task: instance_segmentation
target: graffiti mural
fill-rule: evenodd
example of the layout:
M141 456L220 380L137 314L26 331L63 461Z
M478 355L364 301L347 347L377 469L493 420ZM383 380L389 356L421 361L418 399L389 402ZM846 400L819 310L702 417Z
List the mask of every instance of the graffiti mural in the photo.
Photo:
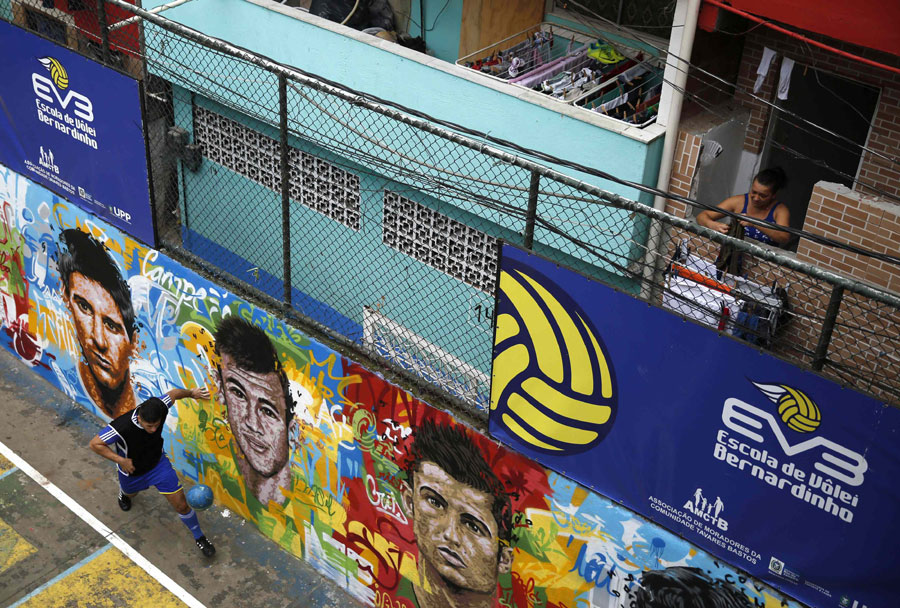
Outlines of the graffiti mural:
M252 522L269 538L343 587L366 605L379 607L633 608L675 605L721 607L796 606L669 532L526 457L504 447L317 342L277 318L100 222L44 189L1 167L0 200L3 206L2 325L4 345L74 399L104 419L172 386L210 386L214 398L208 401L181 400L166 422L166 450L179 473L213 487L217 503Z

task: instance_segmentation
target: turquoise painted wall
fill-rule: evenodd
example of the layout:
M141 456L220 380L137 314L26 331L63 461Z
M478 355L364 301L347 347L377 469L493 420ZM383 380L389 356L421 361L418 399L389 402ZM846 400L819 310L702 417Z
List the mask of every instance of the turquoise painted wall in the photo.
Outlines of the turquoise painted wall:
M292 281L299 310L325 312L343 320L345 334L359 333L364 306L381 306L386 315L482 371L490 370L490 321L479 321L473 309L490 307L493 294L485 294L381 243L383 189L392 189L493 236L518 241L525 226L522 221L478 203L453 197L452 186L482 183L484 194L524 210L530 174L515 167L503 167L503 189L492 188L489 181L499 179L485 157L309 88L289 87L289 120L292 145L356 173L361 179L362 226L358 233L299 204L292 204ZM172 10L169 16L192 27L313 73L444 119L637 181L655 183L662 139L648 145L454 75L242 0L223 0L218 11L205 11L192 3ZM199 173L182 175L183 212L194 246L220 248L245 281L257 267L261 290L280 297L281 257L280 207L278 194L207 161ZM151 70L180 86L175 122L191 130L190 90L222 103L215 110L277 137L277 81L272 75L252 65L221 58L198 45L183 43L151 26L145 31ZM628 290L633 286L616 278L638 254L647 227L625 212L570 197L579 193L542 179L542 190L554 191L559 197L542 196L538 209L581 240L594 244L603 254L602 259L542 228L536 229L536 250ZM637 191L563 169L568 173L629 198L639 198ZM404 169L447 184L432 196L414 179L401 176ZM461 17L445 14L462 3L450 2L437 23L458 23ZM355 149L353 159L335 157L330 150ZM296 239L299 230L308 238Z
M291 201L291 275L293 287L310 299L297 302L297 309L316 318L316 307L323 303L335 311L336 329L359 340L365 306L379 307L383 314L486 373L490 370L491 320L483 315L480 325L472 312L477 305L492 309L493 295L484 293L382 243L383 190L391 190L474 227L514 241L518 235L381 175L293 136L291 145L360 176L362 226L358 232L295 201ZM237 256L232 271L236 276L280 298L282 269L280 195L205 158L199 172L183 171L183 214L189 230L189 248L202 257L209 257L219 245ZM261 122L243 117L218 104L196 97L195 103L243 123L271 137L277 137L277 130ZM191 131L189 95L182 91L176 94L176 123ZM258 280L250 269L259 268Z
M430 195L335 154L301 138L292 135L290 145L360 177L361 221L358 232L293 200L291 204L291 278L295 308L354 339L360 340L364 306L377 307L383 314L481 371L489 374L492 331L490 315L494 297L382 243L383 191L391 190L494 237L520 243L521 221L498 213L489 219ZM279 194L205 158L198 172L182 170L182 215L187 248L278 299L282 293L281 207ZM207 108L275 139L279 135L275 127L175 87L175 122L190 132L193 128L191 103ZM626 290L630 286L612 274L539 243L535 250Z
M462 16L463 0L424 0L425 20L424 27L420 22L420 11L422 0L412 0L411 18L409 26L409 34L414 37L421 36L423 26L425 30L425 38L430 54L444 61L455 62L458 58ZM397 16L398 21L406 22L403 17Z
M251 25L258 46L271 46L270 55L287 54L278 41L284 37L254 31L264 26L276 31L308 33L320 43L303 42L294 46L315 55L325 44L333 46L334 56L329 63L310 62L320 68L334 67L341 53L356 52L359 59L337 79L353 85L354 80L381 90L387 85L373 71L361 66L374 61L383 73L393 67L400 76L394 80L417 85L392 86L375 94L400 97L399 102L536 148L606 170L632 181L654 183L661 147L659 138L648 145L430 67L241 0L235 10L251 12L242 21ZM473 184L481 184L485 195L524 210L526 206L530 172L513 167L503 167L500 177L485 156L380 115L303 86L289 87L290 129L309 140L354 151L360 162L376 168L390 163L443 182L441 199L510 230L521 233L523 226L477 202L453 199L450 193L456 184L470 191ZM272 124L277 124L277 79L261 68L214 55L199 45L183 43L151 26L145 30L150 68L161 76ZM571 233L575 239L602 246L604 257L595 256L576 243L541 229L535 238L565 254L619 275L639 253L638 243L621 241L620 234L639 242L643 229L629 213L585 201L579 192L542 179L542 189L561 196L542 196L538 212L559 220L558 227ZM561 168L565 172L625 196L651 202L650 197L628 188ZM215 14L208 17L209 29L229 30ZM499 191L491 183L500 180L504 186ZM259 17L262 25L251 19L251 13ZM451 89L456 92L444 95L439 91ZM195 66L192 71L181 66Z
M169 17L206 33L347 86L415 109L440 119L454 122L533 149L588 165L632 181L641 181L658 148L518 98L357 40L243 0L220 0L214 12L198 3L189 3L166 12ZM640 198L638 191L566 169L569 174L632 199ZM181 56L193 66L204 66L199 47L193 47ZM445 14L455 8L462 10L459 0L452 0L438 24L456 22L462 17ZM176 52L177 42L167 36L166 55ZM245 86L243 93L255 96L255 87ZM426 21L430 9L430 1L426 6Z

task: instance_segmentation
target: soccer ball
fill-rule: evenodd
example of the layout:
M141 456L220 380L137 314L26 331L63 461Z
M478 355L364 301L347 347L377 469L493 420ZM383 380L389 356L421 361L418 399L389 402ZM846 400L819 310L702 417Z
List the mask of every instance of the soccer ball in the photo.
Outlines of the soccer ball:
M189 505L196 510L207 510L213 503L214 496L210 487L203 484L197 484L190 488L186 494L186 498Z

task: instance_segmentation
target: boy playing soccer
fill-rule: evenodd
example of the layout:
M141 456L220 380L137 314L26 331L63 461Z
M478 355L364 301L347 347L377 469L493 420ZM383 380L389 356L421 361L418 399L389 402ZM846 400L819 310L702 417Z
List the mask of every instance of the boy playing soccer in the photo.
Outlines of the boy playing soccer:
M132 410L123 414L110 422L99 434L91 439L89 446L94 452L117 464L119 483L118 505L124 511L131 509L131 498L139 492L153 486L164 496L178 513L182 521L192 533L199 548L206 557L215 555L215 549L201 530L196 513L187 503L184 492L176 474L163 450L162 428L170 408L176 400L185 398L209 399L209 390L205 387L192 389L173 389L159 397L151 397Z

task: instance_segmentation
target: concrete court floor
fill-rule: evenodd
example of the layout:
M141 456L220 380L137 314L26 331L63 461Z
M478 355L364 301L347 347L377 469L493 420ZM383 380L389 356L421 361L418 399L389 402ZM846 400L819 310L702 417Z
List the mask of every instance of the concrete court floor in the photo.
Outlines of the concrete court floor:
M116 503L117 486L113 465L90 451L86 444L103 424L38 376L5 349L0 346L0 441L106 526L205 607L278 607L347 608L359 605L345 591L261 535L254 526L216 506L200 514L201 527L218 549L212 561L202 557L190 534L163 497L151 489L138 495L130 512L121 512ZM21 470L0 455L0 607L47 608L53 607L104 608L134 607L163 608L186 605L100 534Z

